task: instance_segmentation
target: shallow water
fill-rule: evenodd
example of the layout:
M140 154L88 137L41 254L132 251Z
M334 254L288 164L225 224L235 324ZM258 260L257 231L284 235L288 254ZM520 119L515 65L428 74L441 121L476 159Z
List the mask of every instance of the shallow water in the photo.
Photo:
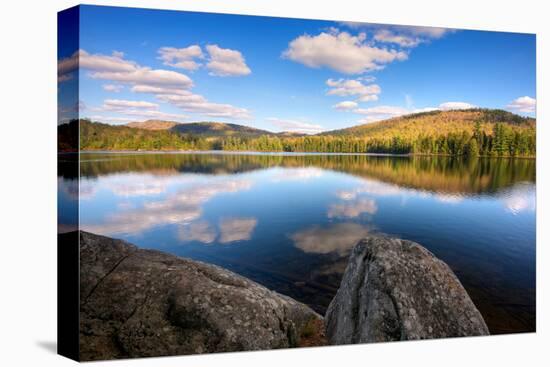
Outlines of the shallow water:
M60 221L71 206L80 190L80 220L82 229L95 233L123 239L145 248L152 248L220 265L310 305L320 313L324 312L337 289L352 245L368 233L381 232L419 242L451 266L484 316L492 333L535 331L535 160L479 159L465 161L443 157L387 157L356 155L242 154L143 154L81 153L80 188L72 175L60 174Z

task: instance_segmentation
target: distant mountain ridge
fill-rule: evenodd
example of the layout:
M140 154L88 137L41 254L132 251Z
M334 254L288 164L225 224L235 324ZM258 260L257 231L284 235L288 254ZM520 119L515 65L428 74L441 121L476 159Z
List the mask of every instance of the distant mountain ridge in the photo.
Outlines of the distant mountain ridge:
M456 133L464 131L471 133L478 121L486 129L498 122L521 128L534 128L536 120L529 117L523 117L507 111L492 109L467 109L465 110L434 111L410 114L384 120L318 133L313 136L335 136L376 137L390 133L411 131L416 135L426 135ZM124 126L147 130L167 130L183 134L189 134L207 137L220 137L229 136L250 138L265 135L269 136L292 137L306 136L306 134L286 131L277 133L244 125L218 122L199 122L181 123L172 121L156 120L130 122Z
M182 134L198 135L206 137L223 137L228 136L251 137L255 137L263 135L276 135L278 134L269 131L238 124L217 122L200 122L180 123L172 121L154 120L146 120L148 121L136 122L131 122L126 125L127 127L148 130L167 130Z
M208 122L179 123L171 121L151 120L123 125L112 125L86 120L80 120L80 148L86 150L216 150L239 151L285 152L373 153L396 154L416 154L462 156L520 157L536 157L536 122L535 118L523 117L503 110L485 109L469 109L467 110L435 111L407 115L372 123L310 135L288 132L274 133L269 131L232 123Z
M155 120L147 120L145 121L137 121L126 124L127 127L143 129L148 130L169 130L179 123L173 121Z
M348 128L333 130L317 134L323 136L344 136L349 135L357 137L363 137L376 138L382 136L399 132L404 134L421 135L446 135L450 133L460 133L464 131L471 133L474 131L476 123L482 124L482 129L487 130L495 123L502 123L520 128L535 128L535 119L527 117L523 117L507 111L494 109L466 109L464 110L450 110L446 111L438 110L427 112L409 114L385 120L353 126Z

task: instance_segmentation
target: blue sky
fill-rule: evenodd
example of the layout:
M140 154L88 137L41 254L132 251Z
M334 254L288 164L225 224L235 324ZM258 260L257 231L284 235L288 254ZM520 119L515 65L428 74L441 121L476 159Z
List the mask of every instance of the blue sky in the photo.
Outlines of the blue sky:
M233 122L273 131L297 131L309 133L341 128L425 110L465 108L473 106L505 109L527 116L535 116L536 95L535 35L436 28L375 25L371 24L151 10L108 7L80 6L80 52L60 47L60 93L75 81L74 73L79 72L80 116L115 124L154 118L183 122L204 121ZM79 59L80 69L71 68L71 60Z

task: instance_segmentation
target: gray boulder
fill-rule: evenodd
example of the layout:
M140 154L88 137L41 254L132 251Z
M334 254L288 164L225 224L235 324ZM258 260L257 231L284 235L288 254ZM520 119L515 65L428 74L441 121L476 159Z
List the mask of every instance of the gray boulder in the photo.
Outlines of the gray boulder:
M81 232L80 237L80 354L81 360L90 360L252 350L294 347L301 345L314 345L323 341L322 318L305 305L269 290L245 278L219 267L170 255L157 251L140 249L123 241Z
M488 335L489 331L480 313L457 278L449 267L421 245L410 241L373 235L361 240L352 251L339 290L330 305L325 316L326 334L330 344L346 344L468 336Z

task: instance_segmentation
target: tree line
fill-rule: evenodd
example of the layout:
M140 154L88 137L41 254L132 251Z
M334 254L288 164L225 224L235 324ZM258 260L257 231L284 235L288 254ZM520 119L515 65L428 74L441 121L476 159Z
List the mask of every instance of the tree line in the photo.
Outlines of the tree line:
M203 137L191 134L181 134L165 130L153 131L95 123L83 120L80 125L80 150L213 150L275 152L315 152L340 153L424 154L457 156L534 157L536 152L536 137L534 128L514 128L509 124L497 122L492 125L492 132L481 128L481 124L477 122L473 131L454 132L443 135L432 134L428 135L409 136L405 134L394 133L390 136L373 138L344 135L337 136L327 135L283 137L274 135L264 135L257 137L240 137L236 136L218 137Z

